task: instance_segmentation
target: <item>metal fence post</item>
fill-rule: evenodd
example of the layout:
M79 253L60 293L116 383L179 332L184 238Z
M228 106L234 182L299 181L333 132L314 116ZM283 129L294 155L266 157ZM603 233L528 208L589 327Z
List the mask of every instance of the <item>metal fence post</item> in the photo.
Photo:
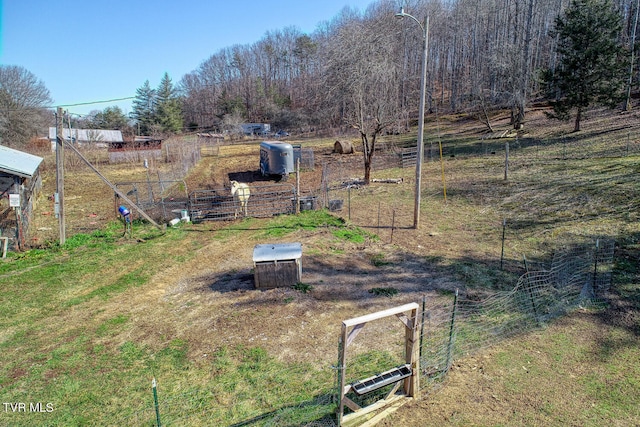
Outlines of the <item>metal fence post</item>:
M426 299L426 295L423 295L422 304L421 324L421 328L419 340L419 358L422 363L423 345L424 328L425 320L425 313Z
M537 324L539 324L537 309L537 308L533 294L532 286L528 275L527 276L526 284L527 290L527 292L529 296L535 319ZM526 258L526 257L527 256L523 255L523 260L526 272L527 274L529 271Z
M350 222L351 218L351 185L349 185L348 188L348 219Z
M599 244L599 239L596 239L596 242L594 256L594 261L593 282L593 294L595 298L597 286L597 274L598 264Z
M156 417L156 419L157 427L161 427L161 423L160 416L158 399L157 392L157 383L155 378L153 378L152 382L152 386L154 402Z
M459 291L456 289L455 293L453 306L449 332L449 338L447 348L446 373L451 368L453 348L454 336L455 320L457 307L457 303Z
M500 269L503 270L504 249L505 239L506 219L503 219L502 238L501 258L500 261Z

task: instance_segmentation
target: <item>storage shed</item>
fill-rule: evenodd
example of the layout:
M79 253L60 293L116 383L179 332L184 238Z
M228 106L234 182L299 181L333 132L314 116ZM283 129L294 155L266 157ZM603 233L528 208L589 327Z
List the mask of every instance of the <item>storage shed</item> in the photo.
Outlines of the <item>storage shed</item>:
M115 144L120 144L121 146L124 142L123 139L122 132L118 130L90 129L71 129L65 128L63 131L63 138L78 146L81 146L85 144L95 144L96 146L106 148ZM57 131L56 127L49 127L49 139L51 143L51 150L55 152L57 139Z
M24 152L0 145L0 243L4 254L7 245L16 250L25 249L27 236L29 231L34 203L41 188L42 183L39 171L43 158Z
M269 289L279 287L286 287L293 286L300 282L302 273L302 247L301 243L282 243L280 244L259 244L254 247L253 257L254 267L254 279L256 289Z

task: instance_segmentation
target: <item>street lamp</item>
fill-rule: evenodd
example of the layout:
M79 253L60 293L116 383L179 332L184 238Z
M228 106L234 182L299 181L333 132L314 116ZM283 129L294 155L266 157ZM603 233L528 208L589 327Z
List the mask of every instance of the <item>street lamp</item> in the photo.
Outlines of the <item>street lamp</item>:
M429 16L426 16L423 24L418 19L411 15L404 12L404 8L402 6L399 13L394 14L399 19L406 17L413 19L420 27L423 33L423 48L422 69L419 116L417 151L416 168L416 182L414 212L414 229L418 229L420 216L421 183L422 177L422 166L424 154L424 125L425 109L426 87L427 64L428 44Z

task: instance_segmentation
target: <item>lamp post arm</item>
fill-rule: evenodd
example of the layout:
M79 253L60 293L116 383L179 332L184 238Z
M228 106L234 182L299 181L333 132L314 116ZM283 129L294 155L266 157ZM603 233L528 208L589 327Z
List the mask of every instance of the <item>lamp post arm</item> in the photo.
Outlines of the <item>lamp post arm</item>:
M404 8L401 8L401 11L395 15L397 18L401 19L405 17L407 17L413 19L420 27L422 31L424 37L426 38L427 33L428 21L428 17L425 18L425 22L424 24L420 22L417 18L410 14L404 12Z

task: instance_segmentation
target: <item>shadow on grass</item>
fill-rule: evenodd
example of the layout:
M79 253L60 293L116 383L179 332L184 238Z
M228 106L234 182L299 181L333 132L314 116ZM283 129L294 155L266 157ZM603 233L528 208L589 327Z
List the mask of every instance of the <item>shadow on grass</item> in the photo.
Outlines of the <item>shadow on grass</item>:
M322 394L310 400L297 404L286 405L279 408L238 423L233 424L229 427L259 426L264 425L272 425L275 420L278 426L283 427L314 426L331 426L335 425L335 419L334 412L336 405L332 402L334 395Z
M629 331L636 338L640 338L640 233L636 233L621 237L616 251L612 285L610 298L608 307L597 315L603 324L610 325ZM603 348L610 347L616 343L603 343ZM637 339L632 345L638 345Z

